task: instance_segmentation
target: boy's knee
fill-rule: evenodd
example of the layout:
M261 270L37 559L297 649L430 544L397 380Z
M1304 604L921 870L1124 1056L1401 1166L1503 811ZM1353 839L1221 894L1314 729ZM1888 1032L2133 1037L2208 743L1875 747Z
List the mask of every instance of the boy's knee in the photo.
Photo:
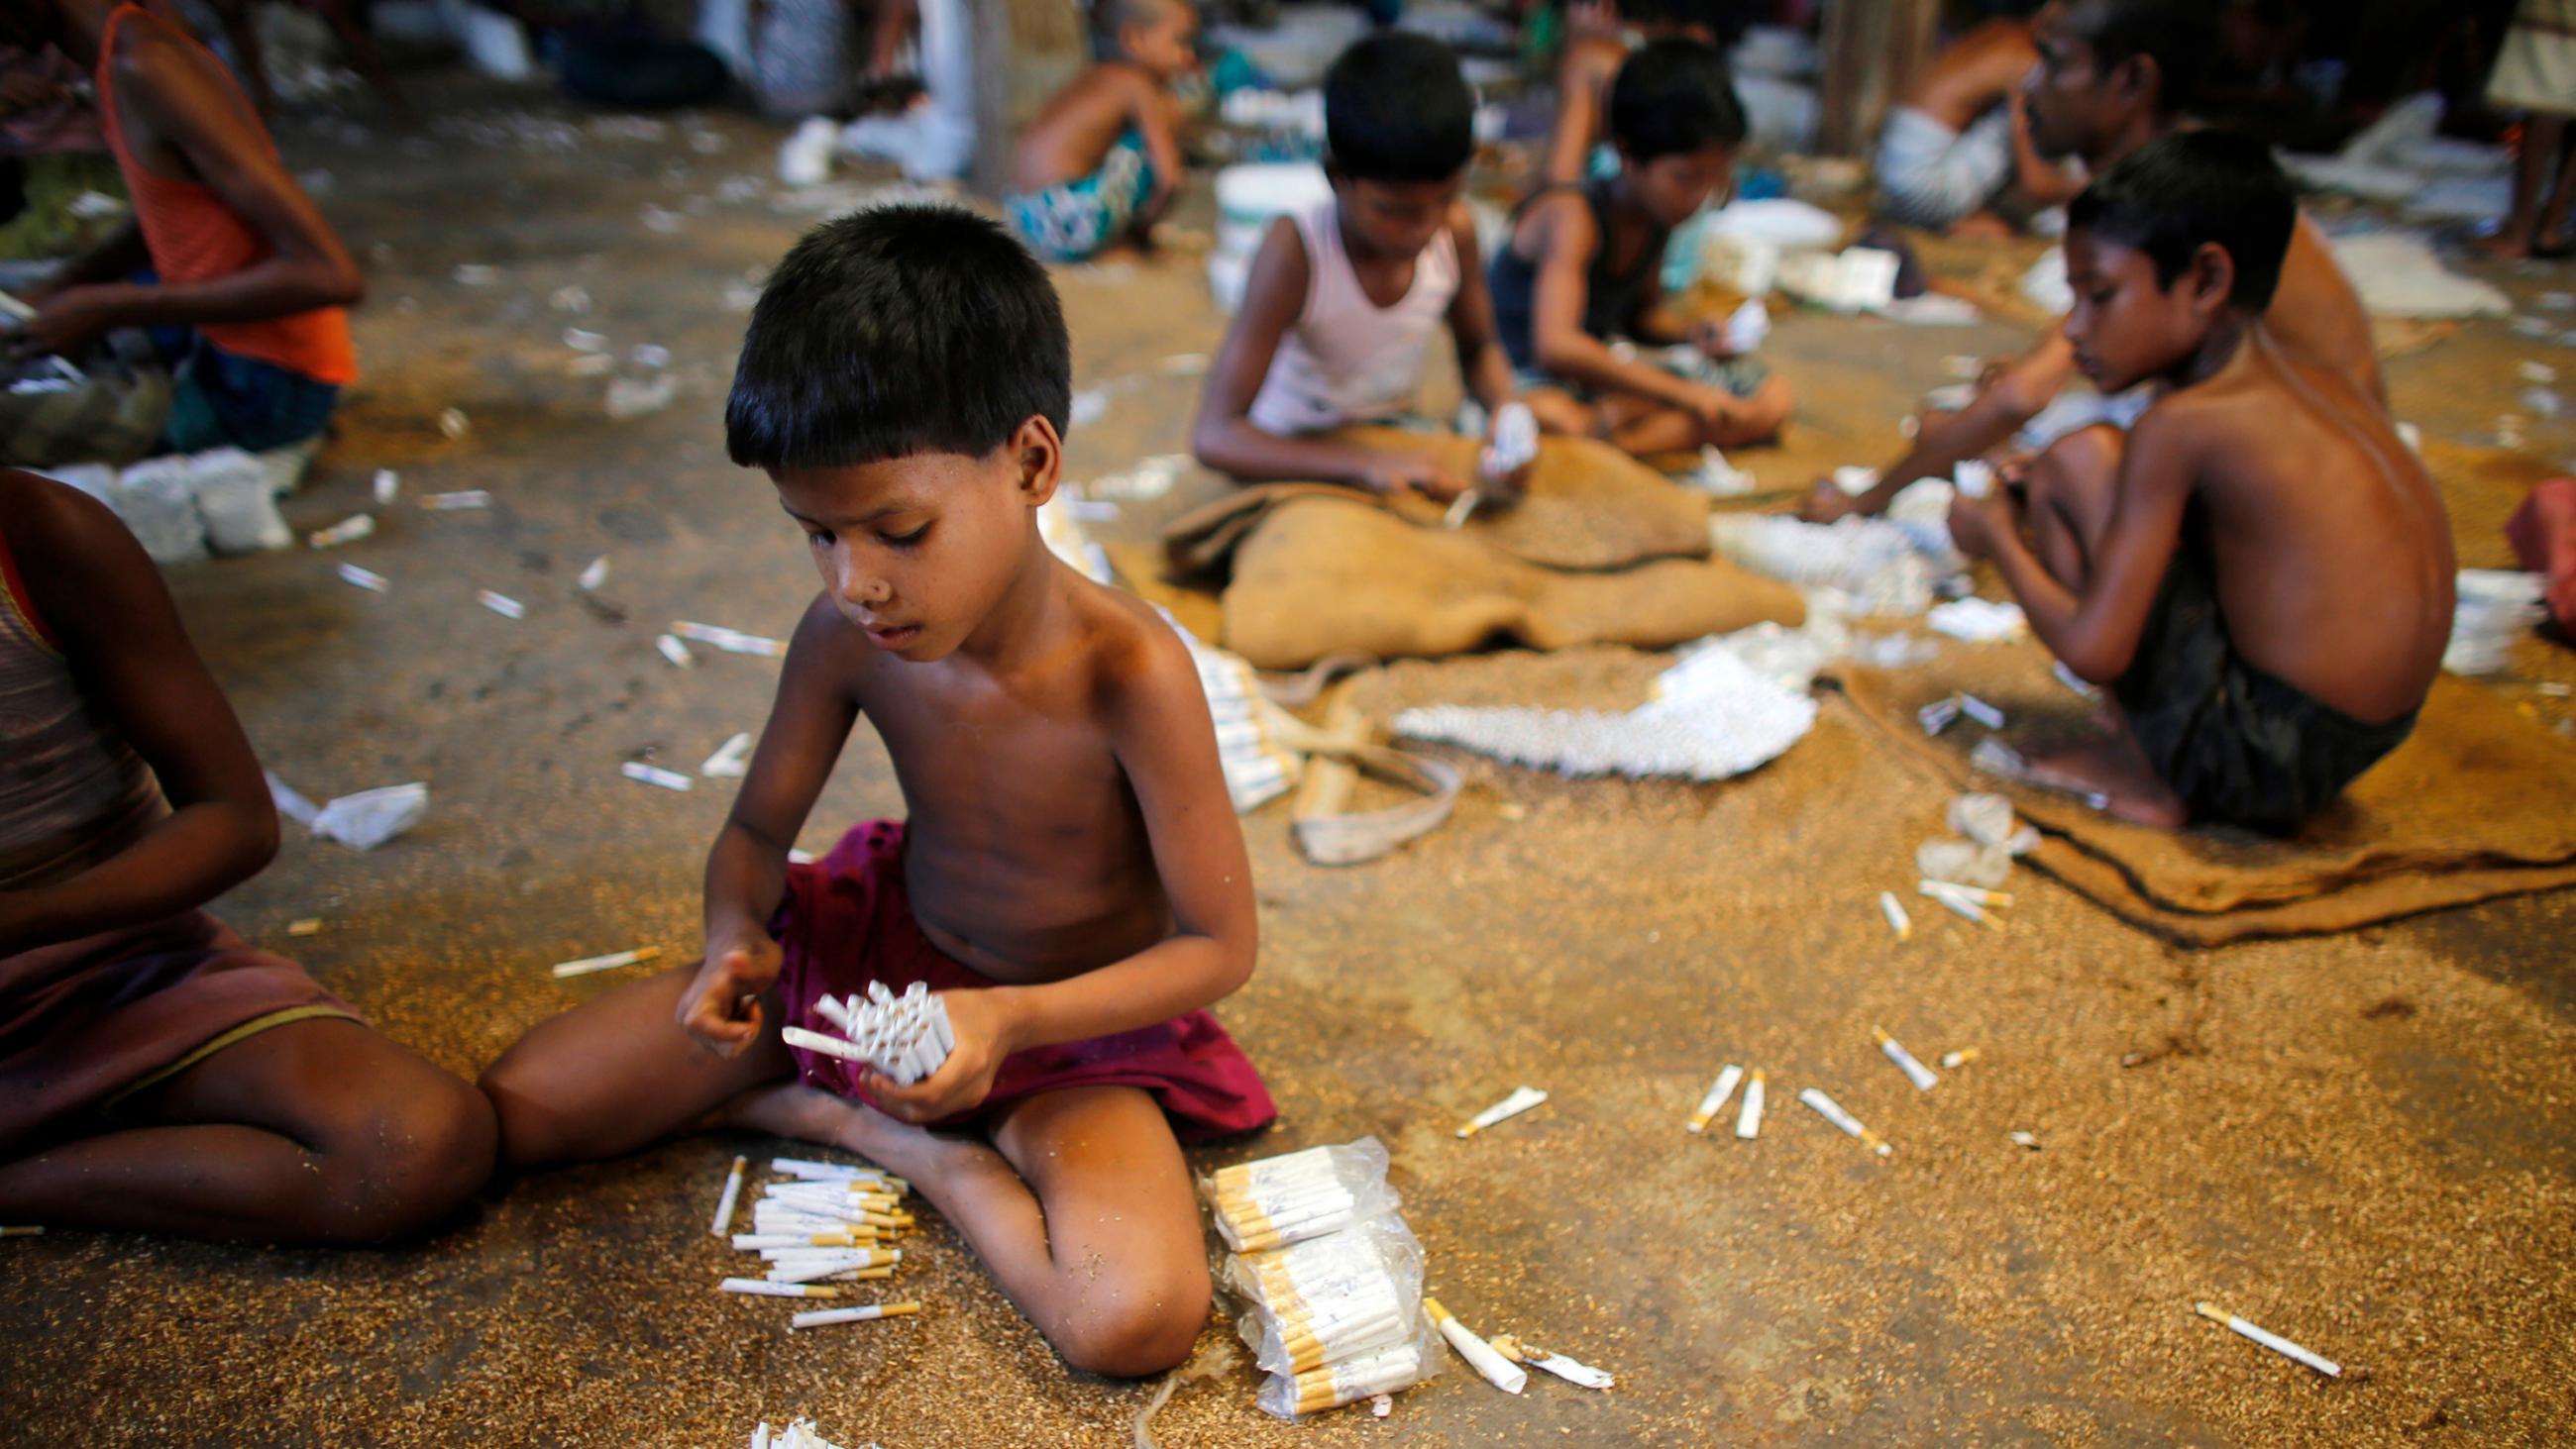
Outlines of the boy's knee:
M515 1170L546 1166L566 1158L570 1144L559 1114L542 1106L551 1096L544 1088L542 1069L532 1070L514 1048L484 1070L474 1087L485 1102L495 1124L498 1164Z
M1209 1315L1212 1291L1205 1269L1192 1264L1193 1270L1129 1283L1115 1299L1080 1303L1054 1337L1060 1354L1075 1368L1105 1376L1134 1378L1164 1372L1187 1359Z
M2096 424L2071 431L2051 443L2033 462L2030 477L2033 494L2055 500L2071 500L2106 494L2116 477L2126 435L2110 424Z
M1794 397L1786 381L1775 375L1764 380L1731 411L1720 424L1708 430L1704 441L1718 447L1731 447L1768 441L1776 437L1785 425L1794 403Z
M441 1076L441 1085L409 1092L399 1103L383 1102L326 1131L318 1144L329 1208L317 1225L328 1240L356 1243L377 1242L417 1235L447 1220L489 1179L495 1163L498 1129L492 1105L480 1092L461 1080Z

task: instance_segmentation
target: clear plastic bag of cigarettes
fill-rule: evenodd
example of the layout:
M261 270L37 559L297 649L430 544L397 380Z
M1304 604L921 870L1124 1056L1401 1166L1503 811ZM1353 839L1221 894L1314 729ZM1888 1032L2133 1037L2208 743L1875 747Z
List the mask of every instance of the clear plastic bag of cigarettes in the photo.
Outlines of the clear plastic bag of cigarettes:
M1227 1247L1238 1253L1261 1252L1334 1232L1367 1218L1397 1210L1401 1202L1384 1181L1389 1156L1373 1136L1348 1145L1320 1147L1220 1170L1199 1183Z
M1349 1145L1316 1148L1221 1170L1200 1183L1231 1253L1219 1268L1219 1280L1247 1306L1236 1328L1271 1378L1255 1399L1260 1408L1290 1418L1401 1390L1440 1371L1440 1336L1422 1307L1423 1258L1418 1242L1398 1215L1399 1199L1385 1181L1387 1153L1372 1137Z

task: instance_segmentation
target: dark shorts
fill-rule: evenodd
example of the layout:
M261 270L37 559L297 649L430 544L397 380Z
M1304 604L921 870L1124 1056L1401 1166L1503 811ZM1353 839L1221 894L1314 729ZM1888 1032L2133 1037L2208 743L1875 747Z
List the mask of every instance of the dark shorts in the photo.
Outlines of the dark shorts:
M854 828L820 862L790 867L786 897L771 927L784 956L778 984L785 1024L831 1033L812 1005L820 995L845 996L877 980L898 994L918 980L934 991L987 988L997 983L938 951L910 911L903 866L904 821L872 821ZM1267 1125L1277 1113L1252 1063L1208 1011L1198 1010L1160 1024L1099 1038L1029 1049L1006 1056L984 1103L972 1112L933 1126L965 1127L1013 1102L1048 1091L1091 1085L1127 1085L1153 1093L1184 1142L1239 1134ZM803 1081L845 1097L868 1100L855 1079L858 1063L790 1047Z
M2112 689L2156 774L2183 800L2194 823L2233 825L2275 834L2289 834L2335 799L2347 784L2407 739L2415 725L2415 712L2379 725L2358 721L2245 662L2234 648L2219 607L2211 549L2194 522L2187 522L2182 543L2152 609L2131 670Z
M171 411L164 429L164 444L171 452L192 453L225 445L257 453L305 441L322 433L333 413L341 389L277 365L228 352L197 335L175 370Z

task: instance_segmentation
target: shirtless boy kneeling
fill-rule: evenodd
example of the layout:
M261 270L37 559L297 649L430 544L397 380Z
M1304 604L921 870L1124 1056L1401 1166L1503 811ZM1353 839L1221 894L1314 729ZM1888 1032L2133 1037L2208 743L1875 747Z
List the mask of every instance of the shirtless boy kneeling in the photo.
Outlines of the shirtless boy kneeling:
M2108 171L2072 204L2066 250L2075 303L2064 329L2080 370L2107 394L2152 380L2166 389L2127 434L2098 426L2029 474L2026 502L2005 491L1954 503L1950 530L1964 553L1994 560L2040 638L2074 673L2111 691L2125 720L2112 749L2032 761L2051 783L2106 794L2111 812L2144 824L2215 823L2289 833L2406 738L2437 674L2452 622L2455 572L2448 518L2431 483L2375 402L2347 374L2287 352L2262 321L2297 222L2292 188L2259 142L2199 131L2153 141Z
M1120 1376L1157 1372L1186 1357L1207 1317L1211 1291L1199 1220L1178 1141L1263 1126L1274 1109L1252 1066L1204 1008L1244 984L1255 958L1255 900L1202 686L1176 631L1137 599L1091 583L1050 554L1035 518L1059 481L1071 362L1059 303L1039 264L992 224L950 207L872 208L816 229L783 260L752 316L727 413L731 457L766 470L824 584L796 629L761 743L706 865L704 964L615 991L528 1032L483 1077L501 1118L504 1159L519 1166L611 1157L688 1130L734 1126L834 1145L865 1155L916 1184L991 1267L1000 1285L1074 1367ZM923 981L946 1007L955 1044L944 1065L911 1086L783 1042L783 1025L829 1032L815 1001ZM819 863L793 866L787 852L863 713L886 745L910 819L860 823Z

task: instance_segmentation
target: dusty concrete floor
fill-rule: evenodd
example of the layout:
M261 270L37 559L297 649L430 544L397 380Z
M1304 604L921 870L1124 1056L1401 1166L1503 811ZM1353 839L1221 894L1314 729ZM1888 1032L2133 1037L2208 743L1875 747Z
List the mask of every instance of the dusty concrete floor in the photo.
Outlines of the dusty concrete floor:
M1265 909L1262 969L1222 1014L1266 1072L1284 1113L1271 1137L1204 1162L1378 1133L1439 1293L1462 1316L1618 1371L1606 1396L1543 1381L1514 1401L1455 1366L1378 1421L1347 1413L1291 1429L1257 1413L1248 1369L1182 1391L1157 1424L1165 1443L2543 1445L2576 1435L2566 1354L2576 1340L2573 895L2502 902L2330 940L2178 953L2027 875L2008 934L1936 917L1900 949L1873 910L1944 803L1833 709L1784 761L1725 786L1572 782L1461 758L1474 785L1449 828L1379 866L1331 872L1297 859L1277 805L1247 819ZM406 495L483 486L490 512L389 511L379 535L329 559L297 552L184 568L170 578L198 640L274 769L313 795L425 778L436 803L414 835L368 856L300 839L220 910L255 940L322 916L301 957L386 1030L469 1074L532 1023L610 984L552 981L547 962L640 944L694 950L697 870L724 794L669 794L620 779L620 760L650 756L683 768L764 713L773 666L719 654L674 671L651 640L674 617L782 634L813 583L761 480L721 459L719 405L742 318L724 293L782 251L802 222L756 196L687 208L732 176L765 174L770 133L720 119L721 151L595 138L574 156L455 138L361 147L323 127L289 129L296 165L334 174L326 204L371 263L359 338L370 374L292 517L309 528L363 507L374 468L401 468ZM70 1233L10 1243L0 1287L0 1441L175 1445L738 1445L754 1420L810 1411L837 1441L914 1445L1121 1445L1144 1389L1067 1373L942 1226L925 1232L896 1286L929 1306L915 1321L789 1338L781 1306L708 1292L730 1259L703 1228L727 1157L773 1144L706 1138L497 1190L475 1221L418 1250L275 1253ZM1076 475L1181 446L1196 382L1153 374L1157 358L1212 348L1219 327L1191 258L1062 279L1082 383L1145 374L1073 448ZM1928 332L1799 316L1783 323L1772 355L1807 395L1805 447L1874 462L1944 354L2000 349L2009 328ZM1370 701L1612 699L1639 687L1654 661L1607 651L1402 665L1368 687ZM2525 355L2576 362L2484 323L2392 369L2402 410L2439 435L2491 428ZM558 336L569 323L672 350L683 391L667 412L612 423ZM1766 1065L1776 1108L1759 1143L1686 1139L1679 1124L1721 1060ZM2208 1296L2367 1372L2328 1384L2189 1315ZM859 739L804 838L899 806L879 750ZM1919 1097L1871 1050L1873 1022L1930 1054L1974 1044L1983 1058ZM1787 1099L1819 1083L1899 1145L1880 1166ZM1555 1092L1547 1108L1469 1143L1448 1128L1521 1081ZM488 117L527 98L422 86L434 112ZM615 570L597 608L576 599L572 576L603 552ZM341 557L393 579L383 598L336 581ZM528 602L515 624L473 605L483 586ZM597 303L576 319L546 301L573 283ZM640 223L648 203L685 216L670 235ZM498 267L493 286L453 282L460 262ZM449 405L472 421L453 443L432 422Z

